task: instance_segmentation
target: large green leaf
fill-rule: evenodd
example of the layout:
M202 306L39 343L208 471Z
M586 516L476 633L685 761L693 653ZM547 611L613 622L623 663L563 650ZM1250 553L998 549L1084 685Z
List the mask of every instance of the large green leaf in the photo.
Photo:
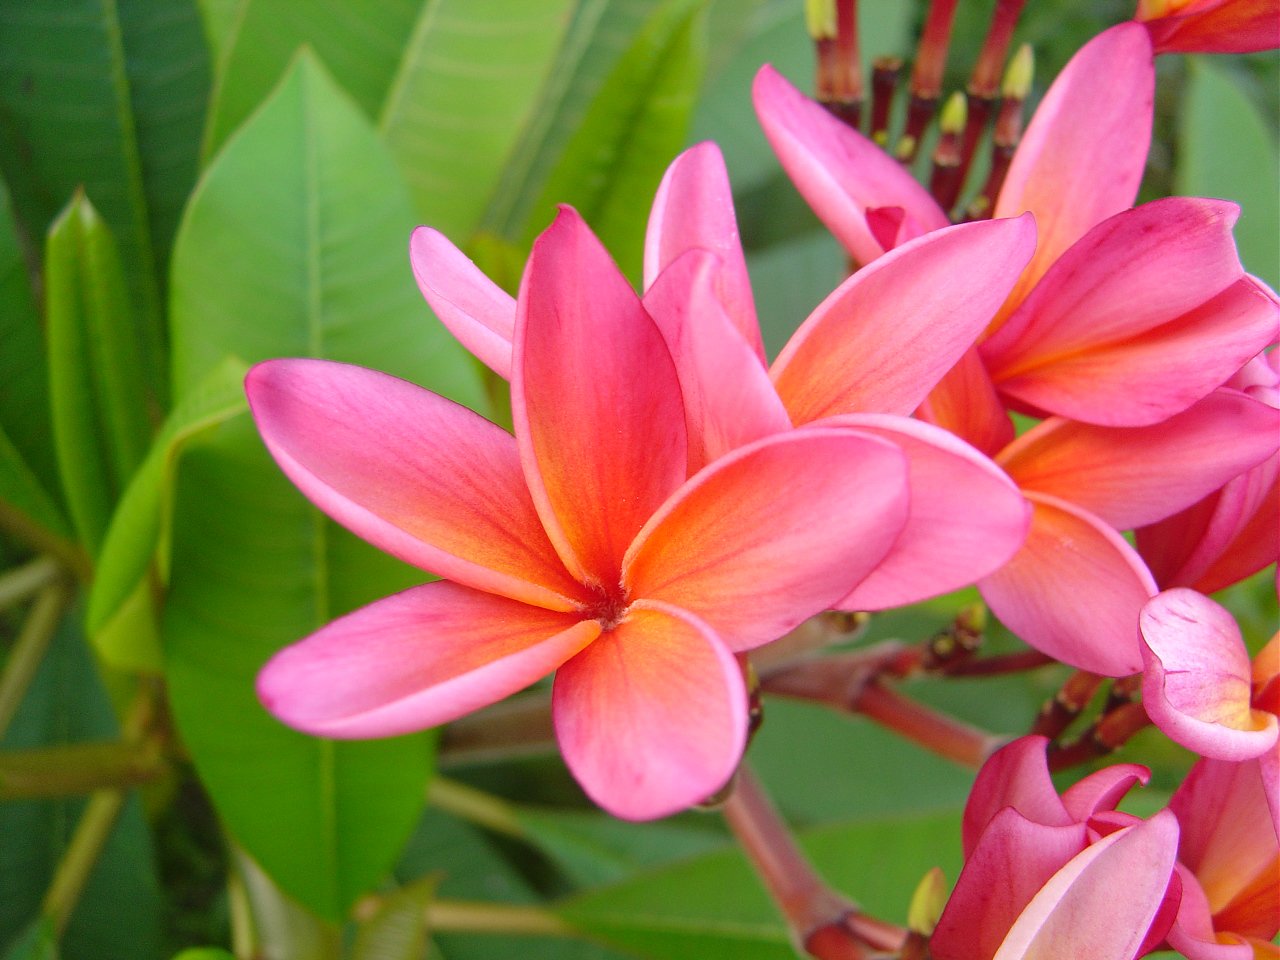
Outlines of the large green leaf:
M527 242L551 220L558 203L570 203L582 213L626 272L638 280L649 203L666 167L684 143L706 60L705 0L668 0L654 12L606 78L547 179L524 227Z
M205 15L220 48L215 73L213 96L201 148L206 164L234 131L273 88L300 46L310 46L370 118L378 116L423 0L239 0L228 20L227 4L204 1Z
M523 0L426 0L381 113L379 127L408 181L422 219L460 242L474 231L504 167L511 162L516 139L531 117L532 108L552 66L553 57L571 19L573 0L545 0L535 5Z
M46 314L54 443L63 491L80 538L95 554L105 532L112 505L146 452L150 432L145 366L116 245L109 229L84 194L78 193L50 229L46 249Z
M1230 72L1204 57L1191 58L1178 140L1175 174L1176 193L1183 195L1218 197L1240 203L1242 213L1234 231L1244 266L1274 287L1280 286L1280 185L1275 174L1280 165L1275 134Z
M36 543L50 535L60 539L69 549L71 542L71 527L63 516L52 494L48 492L4 432L0 429L0 529L6 529L17 534L27 542Z
M208 63L194 0L68 0L58 3L31 3L26 0L0 0L0 162L12 188L16 208L30 235L41 235L61 204L80 185L92 196L119 239L133 297L145 323L154 376L160 374L160 270L182 203L194 179L196 150L208 83Z
M365 743L335 743L295 734L266 715L253 693L254 675L271 653L358 605L423 579L423 575L379 553L333 525L303 501L271 462L246 417L223 424L185 454L175 502L170 588L165 623L167 669L175 715L200 772L231 832L286 891L325 916L336 917L387 870L420 810L431 745L423 736ZM443 329L431 323L412 280L404 248L414 220L411 201L389 154L357 107L337 88L313 55L306 52L261 109L227 144L198 187L178 235L172 281L174 384L180 398L228 354L251 362L280 355L325 356L388 370L473 404L481 397L473 367Z

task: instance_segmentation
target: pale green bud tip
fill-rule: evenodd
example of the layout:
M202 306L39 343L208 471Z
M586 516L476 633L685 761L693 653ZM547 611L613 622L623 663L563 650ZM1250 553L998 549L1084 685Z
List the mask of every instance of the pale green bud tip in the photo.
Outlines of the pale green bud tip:
M942 133L958 134L963 131L967 123L967 99L963 93L957 91L950 96L942 109L939 121Z
M948 894L945 876L939 868L935 867L925 874L914 892L908 911L908 929L927 937L932 934L945 907Z
M1002 96L1007 99L1025 100L1030 91L1034 70L1034 57L1031 47L1027 44L1023 44L1019 49L1011 61L1003 79L1002 90Z
M805 15L808 32L815 41L835 39L837 35L837 21L836 0L805 0Z

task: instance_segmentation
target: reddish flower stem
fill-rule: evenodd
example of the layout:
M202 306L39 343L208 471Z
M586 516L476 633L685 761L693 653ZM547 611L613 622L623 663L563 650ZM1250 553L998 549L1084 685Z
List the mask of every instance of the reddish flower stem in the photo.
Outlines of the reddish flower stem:
M862 72L858 46L856 0L835 0L836 16L836 34L816 39L816 95L818 100L836 116L855 129L860 125L863 90Z
M872 81L872 99L871 138L881 146L887 145L891 118L892 103L903 64L900 59L893 57L880 57L873 62Z
M1077 671L1070 676L1055 696L1042 707L1031 732L1055 740L1060 737L1085 708L1104 681L1103 677L1084 671Z
M857 700L856 711L936 754L975 769L981 766L989 755L1005 743L1005 739L964 723L905 697L894 689L879 683L869 683Z

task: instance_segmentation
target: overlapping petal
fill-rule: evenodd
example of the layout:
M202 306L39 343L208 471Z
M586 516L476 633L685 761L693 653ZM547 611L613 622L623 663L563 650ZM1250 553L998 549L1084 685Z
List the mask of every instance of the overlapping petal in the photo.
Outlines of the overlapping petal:
M1123 428L1095 426L1061 418L1049 418L1017 439L997 456L997 461L1025 491L1042 493L1068 500L1122 531L1150 524L1190 506L1275 453L1280 443L1280 412L1237 391L1220 389L1184 412L1152 426Z
M927 191L903 167L880 148L795 89L768 64L757 73L753 87L753 98L759 120L782 166L811 207L858 263L869 264L885 251L867 224L867 208L898 207L904 212L896 234L901 242L949 225L949 220Z
M909 500L905 457L897 447L881 439L850 430L813 428L772 436L735 450L697 475L652 517L627 554L623 576L629 595L664 601L692 612L708 623L733 651L742 651L776 639L805 619L834 604L875 567L890 549L906 521Z
M979 582L980 593L1003 623L1030 645L1074 667L1109 676L1126 676L1142 669L1138 635L1138 614L1145 602L1158 592L1153 579L1135 552L1112 528L1067 501L1039 493L1026 493L1034 508L1031 529L1022 550L1004 567Z
M970 348L934 388L916 412L918 417L948 430L985 454L994 455L1014 440L1015 433L1012 421L995 388L976 348Z
M514 438L473 412L395 377L358 367L319 360L269 360L251 369L245 387L261 435L284 472L319 507L363 538L403 560L466 585L553 609L572 610L584 597L581 586L568 576L546 537L526 487Z
M509 380L511 375L511 354L516 312L515 300L495 284L440 232L428 227L419 227L413 232L410 242L410 261L420 290L438 318L468 350L502 378Z
M1140 0L1136 18L1145 22L1157 54L1181 52L1247 53L1274 49L1280 45L1280 9L1275 0L1193 0L1186 2L1163 0Z
M707 625L687 612L669 605L646 600L633 604L623 620L558 670L554 686L553 710L557 736L568 767L591 798L616 816L632 820L650 819L673 813L703 800L719 790L733 774L746 743L747 699L745 684L735 658Z
M334 621L306 639L275 654L259 675L257 689L264 706L290 726L320 736L343 738L384 737L440 725L507 696L549 674L600 634L600 624L573 614L550 611L443 581L416 587L374 603Z
M852 610L877 610L916 602L968 585L1000 567L1018 551L1026 536L1031 510L1014 483L990 460L943 429L919 421L883 414L852 414L815 421L814 426L844 426L886 439L907 456L910 505L907 522L886 558L837 606Z
M962 826L963 849L966 858L972 855L984 831L1001 809L1011 807L1032 823L1050 826L1065 826L1075 822L1059 796L1051 780L1046 759L1047 739L1041 736L1023 736L1006 745L991 755L983 765L976 778L964 811Z
M910 414L966 351L997 310L1035 247L1035 227L1030 218L976 222L939 230L899 248L854 274L824 301L793 336L775 362L770 375L794 422L801 423L823 417L858 412Z
M1146 785L1150 779L1150 769L1136 764L1116 764L1095 771L1069 787L1062 795L1062 802L1071 817L1079 822L1085 822L1100 812L1113 811L1122 799L1135 784Z
M563 207L554 223L539 237L530 256L518 300L512 387L512 412L528 487L551 540L566 567L581 582L607 587L618 583L620 561L629 544L653 512L686 477L687 454L685 415L675 366L661 334L610 257L576 212Z

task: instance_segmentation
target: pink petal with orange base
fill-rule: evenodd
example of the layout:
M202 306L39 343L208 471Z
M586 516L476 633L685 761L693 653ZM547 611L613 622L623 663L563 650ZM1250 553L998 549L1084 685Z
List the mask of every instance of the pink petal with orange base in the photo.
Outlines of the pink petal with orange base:
M618 583L622 555L642 525L686 476L687 446L684 410L675 365L658 329L601 244L576 212L566 206L533 246L518 299L512 391L512 412L529 489L550 538L566 567L580 580L608 590Z
M910 506L907 522L889 553L838 607L850 610L875 610L914 603L970 584L1005 564L1022 546L1030 521L1030 508L1014 483L990 460L943 429L919 421L883 414L853 414L815 421L813 427L843 426L881 437L897 446L907 457Z
M658 325L676 363L683 397L689 443L689 475L741 445L790 428L792 424L772 384L763 362L734 325L716 292L716 279L721 273L721 262L712 253L691 249L664 269L644 296L644 306Z
M1145 20L1157 54L1176 52L1248 53L1270 50L1280 46L1280 9L1275 0L1200 0L1179 5L1169 14L1149 19L1143 15L1147 3L1139 2L1138 19Z
M715 292L740 336L755 354L761 364L765 363L765 354L733 205L731 187L720 150L713 142L704 142L684 151L669 166L656 194L647 227L644 260L645 289L650 289L661 272L689 250L701 249L715 254L721 267L715 277Z
M284 472L320 508L361 537L400 559L469 586L553 609L572 610L584 596L581 586L568 576L547 539L526 487L514 437L471 411L405 381L363 368L320 360L292 359L267 361L254 367L246 379L246 391L261 435Z
M1232 937L1233 942L1218 941L1207 899L1193 873L1179 863L1176 870L1182 885L1182 894L1176 918L1168 933L1168 945L1189 960L1258 960L1250 946L1238 938Z
M658 599L690 611L707 622L733 651L745 650L773 640L848 594L886 555L906 521L909 500L905 458L897 447L879 438L849 430L814 428L787 432L738 449L699 473L653 516L626 555L623 580L630 596Z
M600 632L599 624L576 615L545 610L443 581L410 589L353 612L276 654L258 675L257 691L266 708L287 724L314 735L343 738L385 737L437 726L495 702L543 678L593 640Z
M1003 218L1031 211L1038 226L1038 244L1034 257L1015 288L1007 309L1015 307L1061 255L1094 225L1132 205L1141 180L1150 143L1154 95L1154 61L1147 31L1137 24L1123 24L1101 33L1079 50L1056 79L1038 107L1012 161L992 215Z
M1015 433L1012 421L989 376L976 348L968 349L928 395L916 412L917 417L946 429L989 456L993 456L1014 440Z
M1066 501L1043 494L1026 493L1034 508L1030 532L1022 550L998 572L978 582L983 597L1001 621L1028 644L1073 667L1108 676L1126 676L1142 669L1137 617L1144 603L1157 593L1156 585L1137 554L1111 527Z
M1150 524L1190 506L1275 453L1280 443L1280 412L1233 390L1220 389L1184 412L1153 426L1124 428L1095 426L1061 418L1048 419L1017 439L998 456L997 461L1025 491L1042 493L1068 500L1120 530Z
M737 661L708 626L687 612L655 601L637 601L620 622L560 669L554 685L553 710L557 735L567 766L590 797L603 808L622 819L648 820L678 812L711 796L725 785L737 767L747 740L747 692Z
M867 208L900 207L904 213L897 233L902 241L949 225L949 220L928 192L902 166L877 145L831 115L827 110L806 97L767 64L758 71L753 86L753 98L759 121L782 166L811 207L858 263L869 264L885 252L866 222Z
M1150 717L1170 738L1204 756L1236 761L1254 758L1275 747L1278 731L1277 716L1251 707L1251 668L1243 640L1233 617L1216 603L1190 589L1178 588L1161 593L1144 607L1139 621L1143 639L1143 703Z
M515 299L496 285L440 232L428 227L418 227L412 234L410 244L410 260L420 291L439 319L467 349L503 379L510 380L516 306Z
M771 370L772 380L796 424L838 414L866 412L910 414L966 351L993 316L1033 250L1036 232L1030 218L965 224L933 232L891 252L850 277L815 310L780 353Z
M993 960L1060 960L1064 957L1087 957L1091 960L1132 960L1163 903L1175 862L1178 840L1178 822L1168 811L1162 811L1146 822L1116 832L1092 844L1054 875L1027 906L994 955Z

